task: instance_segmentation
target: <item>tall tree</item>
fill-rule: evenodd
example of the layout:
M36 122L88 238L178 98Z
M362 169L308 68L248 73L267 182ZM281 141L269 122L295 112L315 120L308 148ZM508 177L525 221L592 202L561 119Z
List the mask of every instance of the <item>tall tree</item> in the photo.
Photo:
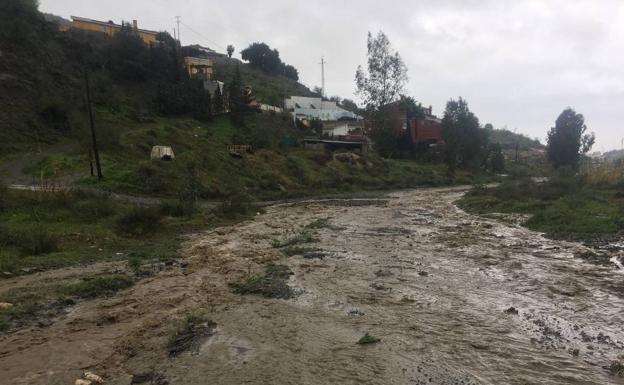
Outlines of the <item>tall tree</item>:
M242 124L244 120L244 114L247 108L245 101L245 97L243 94L243 89L239 66L237 64L234 75L230 83L228 88L229 98L230 116L233 122L237 124Z
M480 165L487 144L486 139L479 125L478 119L469 109L467 102L460 97L457 101L452 99L447 102L446 108L442 122L442 135L446 143L446 161L450 175L454 175L457 166L469 166L475 168Z
M279 56L279 52L275 49L271 49L266 43L254 43L240 52L243 60L248 61L254 66L269 74L279 74L283 69L283 64Z
M224 109L223 96L222 91L221 93L221 89L222 88L217 85L216 89L214 93L214 114L218 114L222 113Z
M355 77L357 89L356 93L361 97L368 108L373 110L377 110L381 107L397 100L402 92L405 85L408 79L407 74L407 68L404 63L398 52L394 51L388 38L381 30L375 38L369 31L367 41L367 59L368 61L367 70L363 70L362 66L358 66Z
M299 76L298 71L294 66L290 65L284 65L283 69L284 73L285 74L283 75L292 80L297 81L299 80Z
M348 111L355 113L359 113L359 108L355 102L353 100L344 98L340 103L341 107Z
M228 45L227 48L227 53L229 58L231 58L233 53L234 53L235 49L233 45Z
M581 154L587 153L591 148L595 141L595 133L586 133L587 129L583 115L568 107L559 116L556 121L555 127L552 127L548 133L547 155L548 159L555 168L566 167L576 168L580 165Z

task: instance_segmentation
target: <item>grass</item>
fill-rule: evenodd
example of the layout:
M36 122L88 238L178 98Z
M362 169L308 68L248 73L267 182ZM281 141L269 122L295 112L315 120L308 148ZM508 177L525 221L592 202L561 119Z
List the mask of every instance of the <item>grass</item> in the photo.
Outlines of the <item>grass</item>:
M368 344L372 344L377 343L381 341L380 339L373 336L369 335L369 333L365 333L365 335L358 340L357 344L364 345Z
M529 218L523 225L533 230L543 232L552 237L574 239L585 239L616 235L624 230L624 206L615 189L601 187L590 183L583 176L564 176L558 175L543 183L537 183L529 179L510 180L492 188L478 187L469 192L458 202L459 206L470 212L482 214L498 213L529 214Z
M281 251L287 256L302 255L306 252L311 250L310 248L298 246L287 246L289 247L284 247Z
M107 274L90 277L84 277L81 282L65 287L63 290L67 295L79 298L95 298L103 296L110 296L121 290L131 287L134 283L134 279L126 275L120 274Z
M320 218L313 221L305 226L306 229L318 229L327 227L329 224L329 219L327 218Z
M616 361L615 361L609 366L609 370L614 376L623 377L624 377L624 364L620 362Z
M270 264L267 265L263 274L253 275L248 275L239 283L232 285L236 293L241 295L258 294L268 298L277 298L286 299L292 297L292 290L288 287L287 282L291 273L290 269L286 266Z
M162 217L161 213L158 208L145 206L135 206L118 217L115 224L117 232L123 235L138 236L150 234L155 232L159 228Z
M183 321L177 327L174 333L170 337L167 344L167 349L170 357L176 356L183 352L193 348L198 348L200 343L206 338L213 334L216 323L209 319L206 313L201 311L196 311L186 315Z
M314 240L312 233L307 230L304 230L291 236L286 237L281 239L272 239L271 245L276 248L282 248L291 247L300 244L313 242Z

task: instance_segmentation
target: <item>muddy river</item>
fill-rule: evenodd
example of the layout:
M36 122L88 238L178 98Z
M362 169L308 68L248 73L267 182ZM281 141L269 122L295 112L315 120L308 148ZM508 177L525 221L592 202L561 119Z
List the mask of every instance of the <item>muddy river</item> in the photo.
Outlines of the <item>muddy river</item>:
M452 204L464 191L460 189L436 189L394 193L370 199L312 201L271 207L252 221L191 236L184 245L184 263L174 264L114 297L76 303L50 325L35 326L0 337L0 384L73 384L85 369L100 375L110 384L291 384L623 384L624 378L614 376L608 369L612 361L624 359L624 272L615 265L596 265L573 256L587 249L581 244L550 240L524 228L466 214ZM292 294L287 300L235 293L231 285L262 271L267 263L285 265L293 272L287 282ZM203 308L217 327L196 348L171 357L165 348L176 325L185 314ZM285 240L306 228L313 239L288 256L275 246L275 240ZM377 343L362 345L356 343L366 333L381 340ZM41 281L49 278L59 272L39 273ZM31 276L27 284L38 284Z

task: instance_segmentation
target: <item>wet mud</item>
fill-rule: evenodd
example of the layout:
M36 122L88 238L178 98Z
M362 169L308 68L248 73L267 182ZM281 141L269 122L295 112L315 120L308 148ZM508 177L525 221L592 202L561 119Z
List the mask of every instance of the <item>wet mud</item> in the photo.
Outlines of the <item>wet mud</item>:
M185 269L168 267L113 297L80 302L49 326L27 328L0 337L0 370L3 384L69 384L86 369L103 376L107 384L153 383L185 384L622 384L624 380L608 369L613 361L624 360L624 271L615 264L597 263L577 256L592 251L579 243L550 240L515 224L466 214L452 203L462 195L463 189L433 189L395 193L353 204L342 200L310 201L268 207L265 214L245 223L191 236L184 246ZM171 358L167 346L184 316L201 308L214 323L192 349L184 349ZM258 294L238 294L234 288L247 278L265 274L270 263L285 267L273 277L287 286L289 295L277 299ZM287 256L271 242L321 219L325 225L312 228L313 242L303 245L307 252ZM375 338L375 343L357 344L366 334Z

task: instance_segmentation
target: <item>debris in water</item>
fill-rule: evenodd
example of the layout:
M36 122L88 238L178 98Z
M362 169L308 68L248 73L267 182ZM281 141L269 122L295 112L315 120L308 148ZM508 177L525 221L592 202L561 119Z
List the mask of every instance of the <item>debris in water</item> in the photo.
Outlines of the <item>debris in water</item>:
M518 315L519 313L519 312L515 307L511 307L506 310L505 311L506 314L513 315Z
M385 269L383 270L381 269L374 273L378 277L388 277L393 276L393 273L389 270Z
M426 277L429 276L429 273L425 271L421 271L417 274L420 276Z
M270 298L287 299L293 297L294 294L292 290L287 284L288 279L293 273L287 266L270 264L266 266L264 275L255 275L249 276L242 282L237 284L233 284L236 293L244 295L247 294L259 294L265 297Z
M182 325L171 338L168 345L168 351L170 356L176 356L181 353L190 349L198 349L201 344L205 339L214 334L216 323L206 318L206 316L202 314L189 314Z
M370 287L376 290L382 290L391 291L392 289L387 287L382 284L378 283L374 283L370 285Z
M608 368L611 373L615 376L622 377L624 377L624 364L620 362L616 361L614 361Z
M349 311L348 314L352 316L363 316L366 314L358 309L353 309Z
M168 382L163 375L153 370L150 371L133 374L131 382L131 385L149 383L153 385L167 385Z
M381 339L369 335L369 333L365 333L365 334L362 338L358 339L360 340L356 343L362 345L368 344L372 344L377 343L381 341Z
M84 371L83 377L87 380L92 382L93 383L103 384L104 382L103 378L91 372L87 371L85 373Z

